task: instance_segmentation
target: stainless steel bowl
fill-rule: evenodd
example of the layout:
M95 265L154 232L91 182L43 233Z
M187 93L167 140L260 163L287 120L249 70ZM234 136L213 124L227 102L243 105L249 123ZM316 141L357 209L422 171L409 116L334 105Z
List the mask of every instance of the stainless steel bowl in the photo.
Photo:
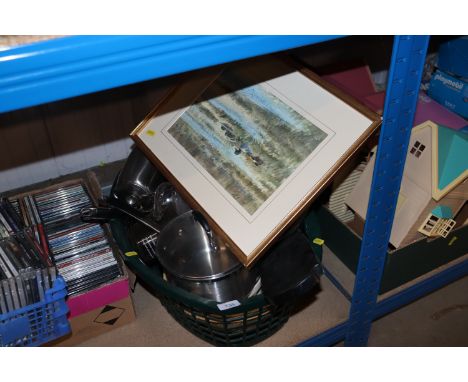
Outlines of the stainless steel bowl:
M117 176L111 189L110 198L111 201L117 201L119 205L124 206L128 209L142 213L146 213L151 211L153 207L154 192L159 184L164 181L163 177L145 155L136 146L131 152L122 169Z

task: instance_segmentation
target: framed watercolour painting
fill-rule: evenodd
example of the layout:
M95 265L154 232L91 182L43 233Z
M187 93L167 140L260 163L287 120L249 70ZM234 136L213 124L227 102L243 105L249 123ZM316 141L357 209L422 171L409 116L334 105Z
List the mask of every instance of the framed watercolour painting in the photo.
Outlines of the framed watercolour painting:
M272 244L276 237L290 225L328 183L336 172L380 124L380 117L332 89L313 73L308 70L278 59L264 59L235 65L222 70L213 69L202 72L178 85L131 134L136 143L175 186L192 207L203 213L212 227L244 265L248 266Z

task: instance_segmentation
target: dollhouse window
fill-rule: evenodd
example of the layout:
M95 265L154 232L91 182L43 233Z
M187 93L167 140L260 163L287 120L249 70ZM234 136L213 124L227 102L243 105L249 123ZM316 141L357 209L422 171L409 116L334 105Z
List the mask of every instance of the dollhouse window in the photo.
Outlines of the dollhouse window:
M416 141L410 151L410 153L414 155L418 158L420 157L426 146L420 142L418 141Z
M430 237L441 236L446 238L451 231L454 227L456 223L454 219L448 219L440 218L434 215L430 214L429 215L426 220L419 229L418 231Z

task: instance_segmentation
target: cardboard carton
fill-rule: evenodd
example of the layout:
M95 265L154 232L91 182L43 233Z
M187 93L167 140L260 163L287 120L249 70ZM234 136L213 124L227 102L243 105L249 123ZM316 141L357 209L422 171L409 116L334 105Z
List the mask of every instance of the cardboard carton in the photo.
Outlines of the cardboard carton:
M432 98L449 109L465 118L468 118L468 83L463 79L454 77L439 70L437 70L432 77L429 86L428 94Z
M54 346L73 346L78 345L82 342L99 335L132 322L135 318L135 313L130 292L129 277L124 266L124 276L117 279L112 282L82 294L70 297L66 301L70 311L68 317L72 329L69 335L58 340L53 343Z
M441 45L439 49L438 66L441 70L461 77L468 78L468 36L464 36L447 42Z
M135 319L135 314L132 300L129 294L128 296L122 299L110 302L106 304L69 319L72 330L69 335L54 342L53 346L76 346L85 341L92 338L115 329L131 322Z
M457 217L457 225L447 237L431 238L425 237L401 248L388 250L380 287L379 294L383 294L433 270L456 259L466 255L466 243L468 239L468 225L460 225L466 220L468 208L464 208ZM328 248L355 274L357 270L362 239L363 222L358 216L356 221L349 225L343 223L325 207L321 207L318 212L322 236Z

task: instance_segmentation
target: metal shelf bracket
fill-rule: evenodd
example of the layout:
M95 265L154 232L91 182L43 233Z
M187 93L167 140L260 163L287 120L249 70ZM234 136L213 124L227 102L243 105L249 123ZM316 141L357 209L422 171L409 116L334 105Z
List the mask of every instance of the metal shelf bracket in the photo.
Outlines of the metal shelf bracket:
M429 36L395 36L383 115L383 120L376 159L367 214L349 317L348 326L345 342L345 346L366 346L375 312L379 288L386 258L387 249L397 202L418 96L420 83L429 40Z

